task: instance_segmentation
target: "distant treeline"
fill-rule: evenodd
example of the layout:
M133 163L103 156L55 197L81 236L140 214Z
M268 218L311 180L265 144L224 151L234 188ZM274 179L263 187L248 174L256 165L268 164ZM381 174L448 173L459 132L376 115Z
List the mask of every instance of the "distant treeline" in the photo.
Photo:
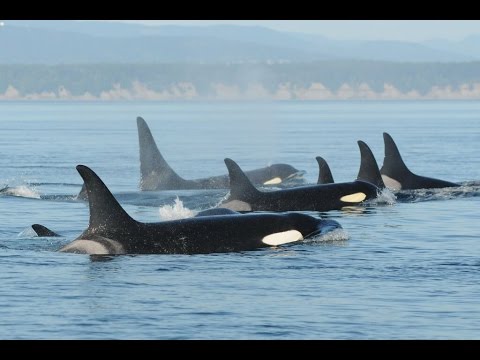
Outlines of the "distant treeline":
M343 85L358 86L365 83L374 91L382 91L384 84L389 84L403 92L414 90L421 94L428 92L433 86L450 86L454 89L463 84L480 83L480 62L456 63L400 63L373 61L317 61L319 62L272 64L263 63L249 64L104 64L80 65L0 65L0 93L4 93L10 85L22 94L58 91L59 87L65 87L73 96L88 93L97 96L103 91L108 91L116 84L128 89L136 81L155 91L161 91L179 83L189 83L193 85L200 96L207 96L212 93L213 85L219 83L244 89L253 83L261 84L266 90L274 92L282 84L288 83L292 86L307 88L314 83L320 83L332 91L336 91Z

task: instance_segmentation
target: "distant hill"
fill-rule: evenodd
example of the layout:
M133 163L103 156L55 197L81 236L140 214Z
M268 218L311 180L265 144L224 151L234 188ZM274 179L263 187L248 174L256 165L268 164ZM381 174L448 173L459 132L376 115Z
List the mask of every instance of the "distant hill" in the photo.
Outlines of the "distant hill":
M206 63L305 62L324 60L355 59L412 62L451 62L480 60L480 46L473 48L474 44L480 45L478 37L467 38L464 42L453 43L446 41L438 41L418 43L391 41L338 41L315 35L275 31L264 27L227 25L207 26L150 26L135 24L85 21L17 20L4 20L5 25L0 28L0 64L77 64L100 63Z
M361 98L369 99L382 98L480 98L480 62L460 63L398 63L375 61L348 61L338 60L301 63L273 64L110 64L60 65L0 65L0 99L20 99L24 98L39 99L57 98L72 99L146 99L153 100L176 99L241 99L245 98L260 99L328 99Z

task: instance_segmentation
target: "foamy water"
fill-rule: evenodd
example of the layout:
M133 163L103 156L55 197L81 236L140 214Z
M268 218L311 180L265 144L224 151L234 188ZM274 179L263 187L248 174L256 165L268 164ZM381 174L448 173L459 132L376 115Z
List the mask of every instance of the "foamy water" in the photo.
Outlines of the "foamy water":
M31 226L29 226L21 231L17 236L20 238L31 238L38 237L37 233L35 232Z
M398 199L402 201L414 202L431 201L441 201L461 198L478 197L480 196L480 186L476 185L463 185L459 187L454 187L434 189L423 189L407 190L403 190L397 193ZM472 182L470 183L474 184L477 182Z
M369 201L368 200L368 204L373 205L393 205L395 204L397 199L395 195L390 189L386 188L385 188L380 191L380 192L376 198Z
M36 191L35 187L30 187L26 185L18 185L20 186L9 187L5 189L2 193L6 195L29 198L40 199L40 193Z
M177 197L175 200L173 205L165 205L159 208L160 219L164 221L175 220L193 217L197 214L197 212L185 207L182 201Z
M332 242L340 242L349 240L350 237L348 233L345 229L336 229L331 231L324 234L320 234L311 238L307 239L303 240L311 243Z

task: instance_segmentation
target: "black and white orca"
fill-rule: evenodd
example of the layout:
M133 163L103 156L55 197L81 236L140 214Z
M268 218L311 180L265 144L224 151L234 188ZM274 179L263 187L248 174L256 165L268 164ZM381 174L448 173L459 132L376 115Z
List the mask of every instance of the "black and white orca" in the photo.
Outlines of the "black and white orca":
M362 203L363 202L377 197L379 189L374 185L370 183L362 181L358 181L343 183L303 186L273 191L260 191L252 184L238 165L232 160L227 158L225 161L229 172L230 180L230 196L219 206L241 211L324 211L333 210Z
M417 175L413 173L407 168L393 139L388 133L383 133L385 151L385 155L383 165L380 171L383 181L388 188L395 190L431 189L436 188L456 187L460 186L459 184L437 179Z
M141 172L140 187L141 191L170 190L201 189L228 189L229 185L228 175L224 175L192 180L186 180L179 176L169 165L165 160L158 149L154 139L148 126L143 118L137 117L137 123L139 140L140 156L140 168ZM263 185L278 185L290 180L301 178L304 172L297 170L293 166L286 164L275 164L274 165L245 172L249 178L254 184Z
M275 214L240 214L225 210L208 210L198 217L155 223L142 223L131 218L120 205L100 178L86 166L78 165L77 170L83 178L88 196L90 213L89 226L77 239L58 250L64 252L101 255L108 254L193 254L227 252L251 250L271 246L276 246L296 242L308 237L324 233L341 227L337 221L324 220L300 213Z

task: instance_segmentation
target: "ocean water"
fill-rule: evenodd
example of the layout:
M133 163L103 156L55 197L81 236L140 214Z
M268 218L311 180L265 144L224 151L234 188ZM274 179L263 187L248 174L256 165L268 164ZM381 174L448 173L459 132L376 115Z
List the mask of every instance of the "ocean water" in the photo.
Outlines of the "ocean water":
M267 103L147 102L102 103L88 102L0 102L0 186L9 185L9 190L0 194L0 339L439 339L480 339L480 190L480 102L396 102L271 102ZM146 255L103 257L59 253L55 251L78 236L88 226L88 206L74 198L83 183L74 166L83 163L97 172L132 217L147 222L190 215L219 203L229 190L138 193L139 163L136 116L144 116L166 160L184 179L199 178L227 173L223 158L230 157L246 170L281 161L306 171L305 182L316 182L318 171L315 155L327 159L336 182L353 180L357 175L360 157L356 141L361 139L370 146L380 166L383 161L383 131L392 134L408 167L417 174L458 182L471 181L465 187L451 191L420 192L407 201L379 203L313 215L336 219L345 231L327 241L312 241L290 246L237 253L202 255ZM63 235L59 238L37 238L28 226L38 222Z

